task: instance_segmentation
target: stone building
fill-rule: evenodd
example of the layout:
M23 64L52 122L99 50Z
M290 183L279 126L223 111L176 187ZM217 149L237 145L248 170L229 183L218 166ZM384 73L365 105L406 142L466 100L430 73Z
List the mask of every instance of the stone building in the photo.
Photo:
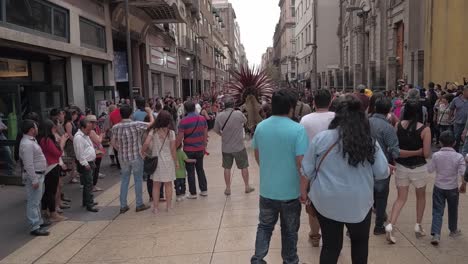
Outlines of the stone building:
M312 89L333 87L339 85L339 58L340 60L339 52L340 48L339 39L336 33L339 26L339 16L340 12L339 5L339 0L296 0L296 7L295 47L297 60L298 80L302 88L312 88Z
M296 79L296 54L294 48L295 11L295 0L279 0L279 6L281 10L279 22L276 27L273 39L274 61L275 66L280 69L281 77L281 81L288 83L294 82Z
M425 19L424 15L425 5L424 1L382 0L341 0L340 5L341 14L339 19L341 26L338 31L341 47L340 55L341 69L344 88L352 88L362 83L374 89L395 89L397 80L402 79L417 86L423 86L424 66L424 37Z

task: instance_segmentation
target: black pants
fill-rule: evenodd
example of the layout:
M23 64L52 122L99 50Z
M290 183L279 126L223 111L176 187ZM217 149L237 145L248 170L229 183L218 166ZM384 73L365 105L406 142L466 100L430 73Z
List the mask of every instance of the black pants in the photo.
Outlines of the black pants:
M188 181L190 194L195 195L197 194L196 182L195 177L195 169L197 174L200 191L207 191L207 182L203 163L204 155L205 155L204 151L198 151L196 152L186 152L187 155L189 159L195 159L196 163L195 164L191 163L187 163L186 165L186 169L188 177Z
M42 210L47 210L51 213L55 212L56 206L56 201L55 196L56 198L57 189L59 181L60 173L61 169L59 165L58 165L53 169L49 172L49 173L45 175L44 183L45 187L44 193L41 202L42 206Z
M93 180L93 186L96 186L99 178L100 169L102 158L103 157L98 157L100 158L96 158L95 162L96 168L94 169Z
M93 176L95 168L95 163L93 162L89 162L90 170L88 170L78 162L77 165L77 170L80 174L80 180L83 186L83 188L82 205L86 207L93 207L94 200L92 191L93 189Z
M176 193L177 196L181 195L185 195L186 193L186 179L184 178L177 178L174 182L174 186Z
M326 218L318 213L318 218L322 232L323 247L322 248L320 258L320 264L336 264L343 246L343 232L345 224L350 234L351 244L351 258L353 264L367 264L368 258L369 234L371 223L371 210L369 212L363 221L359 223L345 223Z
M376 212L375 226L380 228L384 228L384 223L387 219L386 214L386 210L388 199L389 193L390 175L388 178L383 180L379 180L374 183L374 204Z
M152 192L153 194L153 180L148 177L147 182L146 180L147 186L147 188L150 199L154 198L153 197ZM160 189L160 199L164 198L164 184L161 184Z

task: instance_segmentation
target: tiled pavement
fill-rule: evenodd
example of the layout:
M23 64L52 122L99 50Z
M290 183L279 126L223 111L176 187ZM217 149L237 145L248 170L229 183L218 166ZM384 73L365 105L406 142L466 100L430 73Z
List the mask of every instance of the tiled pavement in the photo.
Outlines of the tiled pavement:
M209 185L209 196L177 203L172 213L162 212L156 217L149 210L138 214L132 210L123 215L118 215L118 202L119 184L115 185L98 197L99 204L106 206L106 211L115 209L115 218L111 220L81 221L66 221L53 226L49 237L35 238L4 259L0 263L126 263L130 264L157 263L165 264L194 263L206 264L211 263L227 264L232 263L249 263L254 247L258 213L258 169L251 154L251 181L257 189L255 192L247 195L243 193L243 183L238 170L233 171L233 185L232 196L227 198L223 195L224 187L223 172L219 165L221 160L219 137L211 133L209 150L212 154L206 158L205 166ZM414 264L432 263L443 264L468 263L468 200L466 195L461 196L459 222L462 230L466 230L466 235L456 239L449 239L445 220L441 245L436 249L429 243L430 236L417 241L414 235L413 230L415 220L415 199L413 191L397 225L398 244L392 246L387 244L383 236L370 236L369 263ZM320 249L311 247L307 239L308 230L307 217L303 211L298 247L300 263L318 263ZM272 239L269 254L267 258L268 263L281 263L281 241L277 225ZM431 219L432 186L428 186L427 207L423 223L424 228L429 232ZM346 238L339 263L350 263L350 241ZM389 201L390 207L395 198L395 189L393 183ZM128 198L134 200L134 193L130 190Z

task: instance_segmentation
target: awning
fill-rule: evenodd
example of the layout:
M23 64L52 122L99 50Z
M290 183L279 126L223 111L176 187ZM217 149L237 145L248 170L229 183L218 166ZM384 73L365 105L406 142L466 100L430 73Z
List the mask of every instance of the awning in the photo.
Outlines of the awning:
M185 12L186 12L184 3L179 5L177 0L130 0L129 5L140 8L142 10L152 19L154 24L167 23L185 23Z

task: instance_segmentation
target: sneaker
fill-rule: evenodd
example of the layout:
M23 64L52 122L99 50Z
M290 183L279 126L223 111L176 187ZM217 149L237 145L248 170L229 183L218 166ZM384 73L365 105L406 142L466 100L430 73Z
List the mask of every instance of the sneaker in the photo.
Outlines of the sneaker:
M76 178L72 178L69 183L74 184L80 183L78 182L80 181Z
M208 192L207 191L204 191L200 192L201 197L202 196L206 196L204 197L208 196Z
M196 195L193 194L189 194L189 196L188 194L186 198L189 199L197 199L197 195L195 194Z
M129 210L129 207L127 206L123 207L121 207L120 210L120 214L124 214L125 213Z
M388 224L385 228L387 240L390 244L396 244L396 239L393 235L393 228L392 224Z
M231 195L231 190L230 189L226 189L224 192L225 195L227 196Z
M455 238L461 236L462 234L461 230L457 230L453 232L450 232L449 236L453 238Z
M182 196L177 196L176 201L176 202L180 202L184 200L184 197Z
M418 239L422 237L426 236L426 234L424 230L421 225L422 224L416 224L415 227L415 234L417 239L418 237Z
M99 173L98 178L102 179L105 178L106 175L105 174Z
M431 242L432 245L437 246L439 245L440 239L440 235L434 234L436 235L433 235Z
M384 226L375 226L374 229L373 233L375 234L373 235L379 236L377 235L382 235L386 234L386 231Z
M151 208L149 207L151 206L144 204L143 205L136 207L136 212L139 212L144 211Z

